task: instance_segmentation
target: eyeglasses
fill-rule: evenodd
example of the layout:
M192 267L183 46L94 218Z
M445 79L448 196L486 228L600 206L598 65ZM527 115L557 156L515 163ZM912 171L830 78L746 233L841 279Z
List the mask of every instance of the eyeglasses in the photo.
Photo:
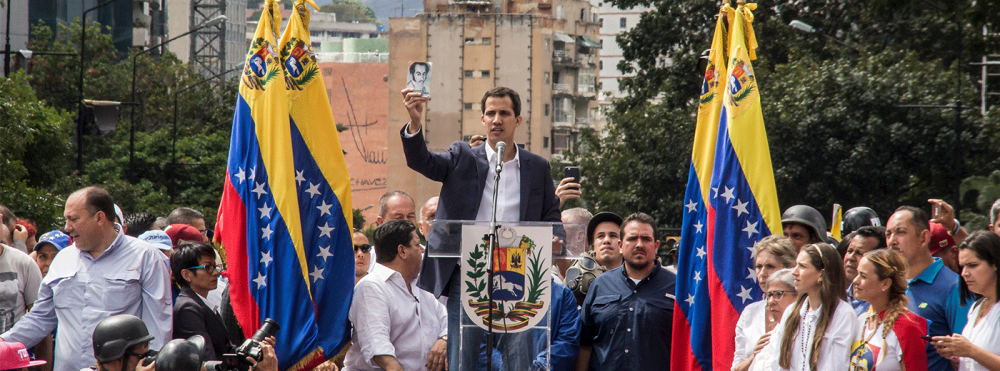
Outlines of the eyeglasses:
M361 245L354 245L354 250L356 253L359 249L364 253L369 253L372 247L370 244L363 244Z
M773 290L763 294L763 300L767 300L770 298L777 300L781 300L785 294L795 295L798 293L793 290Z
M204 265L196 266L187 268L185 269L191 270L202 269L206 269L207 272L215 271L220 273L226 269L225 263L221 265L217 265L214 263L210 263Z

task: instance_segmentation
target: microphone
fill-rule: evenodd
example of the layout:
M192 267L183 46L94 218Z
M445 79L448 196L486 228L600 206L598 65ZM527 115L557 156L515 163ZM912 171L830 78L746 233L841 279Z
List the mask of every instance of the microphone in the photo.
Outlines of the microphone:
M507 146L505 142L499 141L496 145L496 151L498 155L497 160L496 169L496 173L499 174L502 170L502 168L505 151Z

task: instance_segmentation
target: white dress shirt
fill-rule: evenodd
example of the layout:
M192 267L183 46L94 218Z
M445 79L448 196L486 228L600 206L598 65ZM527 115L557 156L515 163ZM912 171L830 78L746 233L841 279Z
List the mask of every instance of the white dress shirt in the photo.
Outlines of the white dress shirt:
M516 151L513 159L504 163L500 178L499 189L497 197L497 221L520 221L520 178L519 151L516 143L508 143L507 151ZM497 152L487 144L484 143L487 157L489 161L487 176L476 221L490 221L492 216L492 198L494 187L494 179L496 174Z
M172 338L172 305L169 264L166 257L159 249L148 243L123 234L119 226L117 239L96 259L72 245L59 252L53 260L48 273L43 279L34 306L12 329L0 336L3 340L20 342L32 347L53 331L58 323L53 366L53 371L77 371L95 364L92 341L93 331L99 322L113 315L130 314L142 319L153 338L149 345L149 349L158 349Z
M433 295L411 283L412 293L408 290L404 279L400 273L381 264L376 264L372 271L355 286L354 297L350 308L349 317L353 325L352 334L352 344L346 355L344 370L373 370L382 369L372 360L376 355L393 355L405 371L424 370L431 346L441 337L447 335L447 312L445 306L435 299Z
M765 315L767 311L766 307L767 303L766 300L760 300L745 307L737 323L735 331L735 352L731 368L734 369L741 363L752 355L758 341L766 332L766 324L767 320Z
M852 306L845 301L839 299L837 306L824 333L817 364L816 371L847 371L849 363L851 347L858 329L857 318ZM762 351L774 352L773 361L775 369L794 371L811 371L809 367L809 361L812 351L812 343L821 307L809 312L805 303L801 307L800 312L795 314L801 316L799 329L792 343L790 366L787 370L779 366L781 340L789 317L792 313L793 305L789 305L786 309L781 322L777 325L767 348Z
M1000 354L1000 331L997 331L998 323L1000 323L1000 305L994 304L980 321L977 325L975 321L982 308L982 301L980 300L973 305L968 312L968 320L962 332L962 336L966 337L971 343L993 354ZM965 357L960 357L958 371L985 371L988 369L971 358Z

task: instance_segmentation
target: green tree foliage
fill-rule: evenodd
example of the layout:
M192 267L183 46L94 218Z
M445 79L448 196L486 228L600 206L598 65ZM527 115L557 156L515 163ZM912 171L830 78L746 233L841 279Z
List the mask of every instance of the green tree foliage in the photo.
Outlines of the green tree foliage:
M234 104L239 89L236 81L208 80L171 54L155 57L143 54L136 58L136 106L122 106L116 130L99 136L83 136L85 172L76 174L75 118L78 89L79 57L37 54L30 67L30 75L0 80L4 89L1 98L23 102L2 107L39 107L31 110L18 110L11 121L0 116L0 130L13 134L0 136L0 165L13 164L10 169L0 169L8 192L0 192L0 203L11 205L15 212L37 220L41 229L59 227L63 198L75 189L96 184L107 188L126 212L145 211L164 216L178 206L192 207L205 213L208 221L214 220L222 191ZM131 102L132 55L116 55L109 34L100 33L100 24L88 24L84 98L89 99ZM80 25L75 23L61 28L58 37L42 23L32 28L31 49L78 53ZM129 180L129 136L133 126L135 131L134 173ZM135 123L129 122L130 109L135 109ZM176 121L176 165L173 160Z
M365 5L360 1L356 0L333 0L332 4L322 5L319 11L326 13L336 13L338 22L347 22L376 23L381 24L377 19L373 10Z
M9 78L0 78L0 190L0 203L18 212L19 217L35 220L39 228L45 229L55 225L57 216L61 214L62 199L52 189L51 185L60 183L61 179L70 173L70 161L51 161L47 159L65 157L72 151L68 139L72 134L73 125L69 114L53 108L37 98L23 72L16 72Z
M958 180L971 175L984 175L997 167L998 116L980 117L973 108L964 111L960 144L955 143L955 109L907 108L901 105L951 105L956 101L958 84L962 84L964 105L978 100L977 72L967 68L967 62L976 61L985 53L1000 53L1000 38L983 39L981 29L1000 30L1000 6L995 2L973 2L922 0L887 2L805 0L763 4L754 11L754 27L759 43L754 67L758 80L781 208L804 203L825 210L833 203L871 206L883 216L900 204L924 206L928 197L944 198L953 204ZM681 205L687 178L701 75L697 70L697 58L710 44L718 3L699 1L610 0L618 7L650 6L633 29L617 36L624 58L617 68L637 75L620 79L628 97L617 100L608 116L610 124L605 139L590 132L566 159L580 165L587 181L583 191L592 210L648 211L668 226L681 223ZM787 25L794 19L809 23L819 32L805 35ZM657 57L671 61L664 66L657 65ZM963 157L956 167L955 153Z

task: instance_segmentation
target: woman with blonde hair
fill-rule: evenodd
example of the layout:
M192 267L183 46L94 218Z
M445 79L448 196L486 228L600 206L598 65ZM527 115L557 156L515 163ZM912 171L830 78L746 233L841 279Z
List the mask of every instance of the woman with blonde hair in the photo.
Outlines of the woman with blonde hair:
M896 370L915 371L926 371L928 367L925 341L920 337L927 336L927 320L907 309L907 285L906 272L907 266L903 257L894 251L883 249L866 253L858 264L857 275L853 282L854 297L870 304L869 310L860 316L858 335L851 350L851 371L892 371Z
M798 254L793 272L795 289L800 294L795 302L785 310L782 321L775 329L775 335L779 335L778 341L771 341L766 351L777 352L777 368L783 370L806 371L821 371L844 370L849 360L851 347L857 327L857 318L853 309L846 301L846 278L842 260L834 247L825 243L804 245Z
M737 323L735 342L735 353L731 368L734 371L746 371L750 365L753 357L762 346L767 344L768 339L764 338L775 326L779 318L775 318L767 308L768 301L765 293L763 300L755 302L745 307ZM795 263L796 252L790 239L782 235L771 235L761 240L754 246L755 260L754 266L756 277L762 291L767 293L767 282L772 273L782 269L792 268Z
M931 341L942 357L950 357L958 362L958 371L1000 370L1000 330L1000 306L996 305L1000 292L997 270L1000 263L1000 237L991 231L981 230L969 235L958 247L958 257L961 268L960 285L962 296L962 304L965 305L965 299L973 293L980 298L973 303L968 312L968 320L961 334L955 334L948 336L935 336Z

